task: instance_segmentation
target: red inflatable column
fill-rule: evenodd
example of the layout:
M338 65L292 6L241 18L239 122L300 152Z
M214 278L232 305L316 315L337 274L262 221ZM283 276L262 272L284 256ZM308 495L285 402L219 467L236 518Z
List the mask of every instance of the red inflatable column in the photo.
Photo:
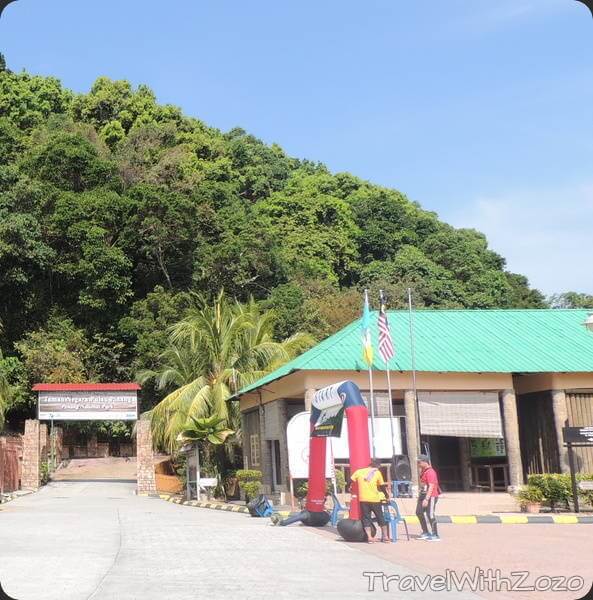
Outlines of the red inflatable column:
M326 493L326 479L325 475L326 461L326 438L322 437L311 437L310 441L308 492L307 496L306 509L312 512L323 512Z
M348 426L348 431L350 462L351 473L353 473L357 470L368 466L371 460L369 435L368 428L368 411L366 406L353 406L346 409L346 415ZM349 518L356 520L361 518L360 506L358 498L358 493L357 484L353 484L351 488L352 497L351 500Z

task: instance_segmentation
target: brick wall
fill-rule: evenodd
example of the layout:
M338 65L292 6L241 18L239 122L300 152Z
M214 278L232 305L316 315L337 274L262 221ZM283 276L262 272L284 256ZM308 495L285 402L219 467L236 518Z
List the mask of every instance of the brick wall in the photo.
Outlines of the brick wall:
M40 486L40 424L38 420L31 420L25 421L25 429L23 451L22 475L21 484L23 489L37 490Z
M155 471L154 464L152 440L150 425L150 421L141 419L137 421L136 429L137 439L137 489L138 493L147 493L152 494L156 493Z

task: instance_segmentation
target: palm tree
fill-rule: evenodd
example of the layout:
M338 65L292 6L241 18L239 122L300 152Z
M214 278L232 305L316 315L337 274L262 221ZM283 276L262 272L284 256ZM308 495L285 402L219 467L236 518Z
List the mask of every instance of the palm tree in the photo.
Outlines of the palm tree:
M226 426L237 432L240 428L240 416L237 403L227 401L233 394L312 345L314 339L304 334L297 334L281 342L273 341L273 313L262 311L253 299L244 304L229 300L222 291L212 304L200 296L195 296L195 305L184 319L172 327L170 333L170 346L161 357L162 368L157 371L146 371L139 374L141 383L154 378L159 389L171 390L164 399L149 412L154 442L158 446L173 453L178 444L178 436L188 421L189 417L202 418L214 415L225 420Z

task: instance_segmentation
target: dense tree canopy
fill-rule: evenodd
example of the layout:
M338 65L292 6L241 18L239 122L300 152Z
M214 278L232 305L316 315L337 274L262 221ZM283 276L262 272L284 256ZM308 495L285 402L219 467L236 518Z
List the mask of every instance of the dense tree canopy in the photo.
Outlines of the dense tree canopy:
M22 407L27 392L22 389L34 380L131 379L142 369L161 370L160 358L168 347L167 327L187 317L192 292L213 300L223 288L228 296L244 303L251 297L273 312L277 342L303 330L320 339L349 322L360 310L360 287L386 290L392 307L404 303L406 287L412 286L418 306L453 307L542 307L544 299L522 276L506 272L504 259L489 249L485 236L473 230L454 229L397 191L377 186L349 174L331 174L324 165L288 157L278 145L267 145L237 127L226 134L185 115L176 107L158 104L153 93L144 85L134 89L128 82L99 78L88 94L73 94L54 79L0 69L0 323L1 374L6 385L17 386L11 396ZM149 386L145 400L148 408L165 393Z

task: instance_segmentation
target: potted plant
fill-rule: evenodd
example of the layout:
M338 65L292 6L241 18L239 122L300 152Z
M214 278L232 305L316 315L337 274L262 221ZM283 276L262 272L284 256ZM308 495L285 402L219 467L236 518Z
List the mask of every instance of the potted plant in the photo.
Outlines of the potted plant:
M540 512L542 503L544 499L543 493L540 488L530 485L522 487L518 493L517 497L521 506L522 510L528 513L536 514Z
M261 482L263 478L262 472L258 470L244 469L235 471L239 486L244 493L247 504L251 500L255 499L260 493L262 486Z

